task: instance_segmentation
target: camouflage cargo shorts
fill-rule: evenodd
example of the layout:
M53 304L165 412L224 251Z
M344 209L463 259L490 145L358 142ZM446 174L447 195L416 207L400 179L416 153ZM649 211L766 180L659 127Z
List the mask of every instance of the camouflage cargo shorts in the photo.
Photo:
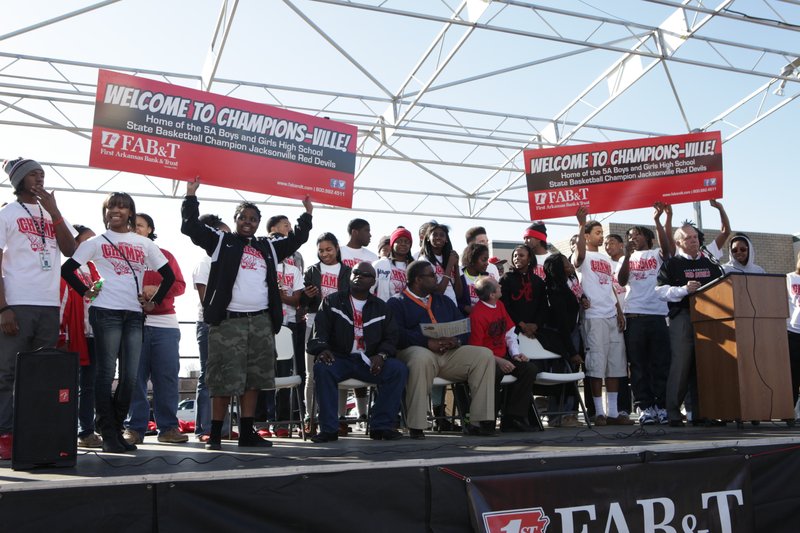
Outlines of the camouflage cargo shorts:
M269 312L250 317L224 319L218 326L211 326L209 330L209 351L207 365L207 384L211 396L239 396L247 390L258 390L274 388L275 368L275 350L274 337Z

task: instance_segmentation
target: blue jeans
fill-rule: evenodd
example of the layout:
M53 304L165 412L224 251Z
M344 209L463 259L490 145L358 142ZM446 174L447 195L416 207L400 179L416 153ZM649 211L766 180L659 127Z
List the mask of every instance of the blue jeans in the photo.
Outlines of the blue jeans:
M359 354L337 355L333 363L329 365L319 362L315 363L314 368L315 392L318 403L321 431L328 433L336 433L338 429L338 383L351 378L378 385L378 393L374 404L370 411L370 428L376 430L394 429L408 375L408 369L402 361L391 357L385 361L382 371L376 375L370 374L370 367L363 362Z
M206 382L206 371L208 356L208 341L209 325L199 320L196 324L196 336L199 352L200 368L200 372L197 383L196 394L196 404L195 435L207 435L210 433L211 421L211 411L209 391Z
M93 337L86 337L89 360L89 364L84 366L79 366L79 390L78 413L78 437L85 437L93 433L95 429L95 390L96 368L96 359L94 341Z
M108 309L92 306L89 310L90 321L95 337L95 351L97 366L95 386L95 406L98 429L104 434L120 432L128 412L137 374L142 342L143 316L141 312ZM119 360L119 380L113 395L111 391L117 362Z
M147 396L147 383L149 378L153 389L153 412L159 432L178 427L177 410L179 399L179 383L178 376L180 368L179 348L180 332L179 328L168 328L144 326L143 340L136 381L126 426L142 435L146 433L150 411Z
M626 317L627 326L625 333L626 349L630 367L631 385L635 402L642 410L657 405L661 408L666 408L666 389L670 368L671 355L670 348L670 336L665 317L656 315Z

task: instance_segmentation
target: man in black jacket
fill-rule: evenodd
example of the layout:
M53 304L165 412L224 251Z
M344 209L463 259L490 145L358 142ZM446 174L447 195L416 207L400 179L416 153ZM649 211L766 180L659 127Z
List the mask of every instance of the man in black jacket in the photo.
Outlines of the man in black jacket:
M348 289L338 291L325 298L316 316L312 333L306 349L317 358L314 368L316 394L319 405L321 432L311 440L318 443L337 440L338 383L350 378L377 384L379 388L376 400L370 411L370 437L375 440L394 440L402 437L394 427L408 373L407 367L394 357L399 333L387 304L369 292L375 281L375 270L369 262L360 262L352 271Z
M239 447L271 447L270 442L261 438L254 430L253 421L259 390L273 388L275 371L274 336L282 326L282 308L277 277L277 263L294 253L308 238L313 207L308 196L303 202L307 212L300 216L294 232L282 238L255 237L262 216L255 204L243 203L235 211L235 230L231 233L224 233L199 223L199 205L196 195L200 178L188 183L186 197L182 206L182 233L186 234L212 258L208 283L203 302L204 321L209 324L209 353L207 367L207 383L212 399L212 414L211 431L206 449L221 450L221 430L226 409L232 394L240 397Z

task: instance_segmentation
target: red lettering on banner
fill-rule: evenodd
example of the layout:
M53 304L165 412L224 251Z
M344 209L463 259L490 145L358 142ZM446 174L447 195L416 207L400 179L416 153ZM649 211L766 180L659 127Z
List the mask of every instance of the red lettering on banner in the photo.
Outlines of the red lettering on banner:
M542 508L533 508L508 511L492 512L483 513L484 526L487 532L492 533L546 533L550 519L544 512Z

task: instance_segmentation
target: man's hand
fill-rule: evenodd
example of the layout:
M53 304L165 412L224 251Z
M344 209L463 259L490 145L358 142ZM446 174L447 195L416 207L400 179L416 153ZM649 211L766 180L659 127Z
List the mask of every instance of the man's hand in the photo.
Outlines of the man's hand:
M630 240L626 243L625 248L625 257L630 257L635 250L636 249L636 245L634 241Z
M701 285L701 283L695 280L692 280L687 282L686 288L688 293L691 294L697 291Z
M584 296L582 296L580 301L581 305L584 310L588 309L591 307L591 303L588 297Z
M654 207L654 213L653 218L657 221L664 212L665 208L665 204L662 202L656 202L653 207Z
M8 308L1 313L0 314L0 330L4 334L10 336L16 336L19 332L19 328L15 313L11 308Z
M444 354L446 351L460 347L460 342L457 338L449 337L442 337L444 338L432 339L428 339L428 349L435 353Z
M324 350L317 356L317 360L329 366L333 364L335 358L333 354L330 350Z
M141 306L143 312L147 313L151 312L154 308L156 304L153 302L143 294L139 294L138 299Z
M382 370L384 362L383 359L380 355L374 355L370 357L370 373L373 375L378 375Z
M515 367L513 363L505 358L495 357L496 363L499 370L504 374L512 373Z
M713 199L709 201L709 202L711 206L718 210L722 209L722 205L718 200L714 199Z
M305 209L307 214L312 214L313 210L313 203L312 203L309 195L306 195L302 203Z
M192 181L187 181L186 192L186 196L196 196L196 192L199 187L200 183L200 177L198 176Z
M526 355L522 354L519 354L515 356L511 356L514 361L523 362L527 362L530 360Z
M618 312L616 316L618 331L623 332L624 332L626 324L624 314Z
M44 210L48 212L53 218L55 213L59 213L55 198L55 192L51 193L47 192L43 187L36 185L31 188L31 191L37 199Z
M315 286L311 285L304 287L303 291L306 295L307 297L312 298L316 297L319 293L319 289Z
M585 207L581 206L582 207L579 207L576 213L576 217L580 226L585 226L587 218L588 211Z

